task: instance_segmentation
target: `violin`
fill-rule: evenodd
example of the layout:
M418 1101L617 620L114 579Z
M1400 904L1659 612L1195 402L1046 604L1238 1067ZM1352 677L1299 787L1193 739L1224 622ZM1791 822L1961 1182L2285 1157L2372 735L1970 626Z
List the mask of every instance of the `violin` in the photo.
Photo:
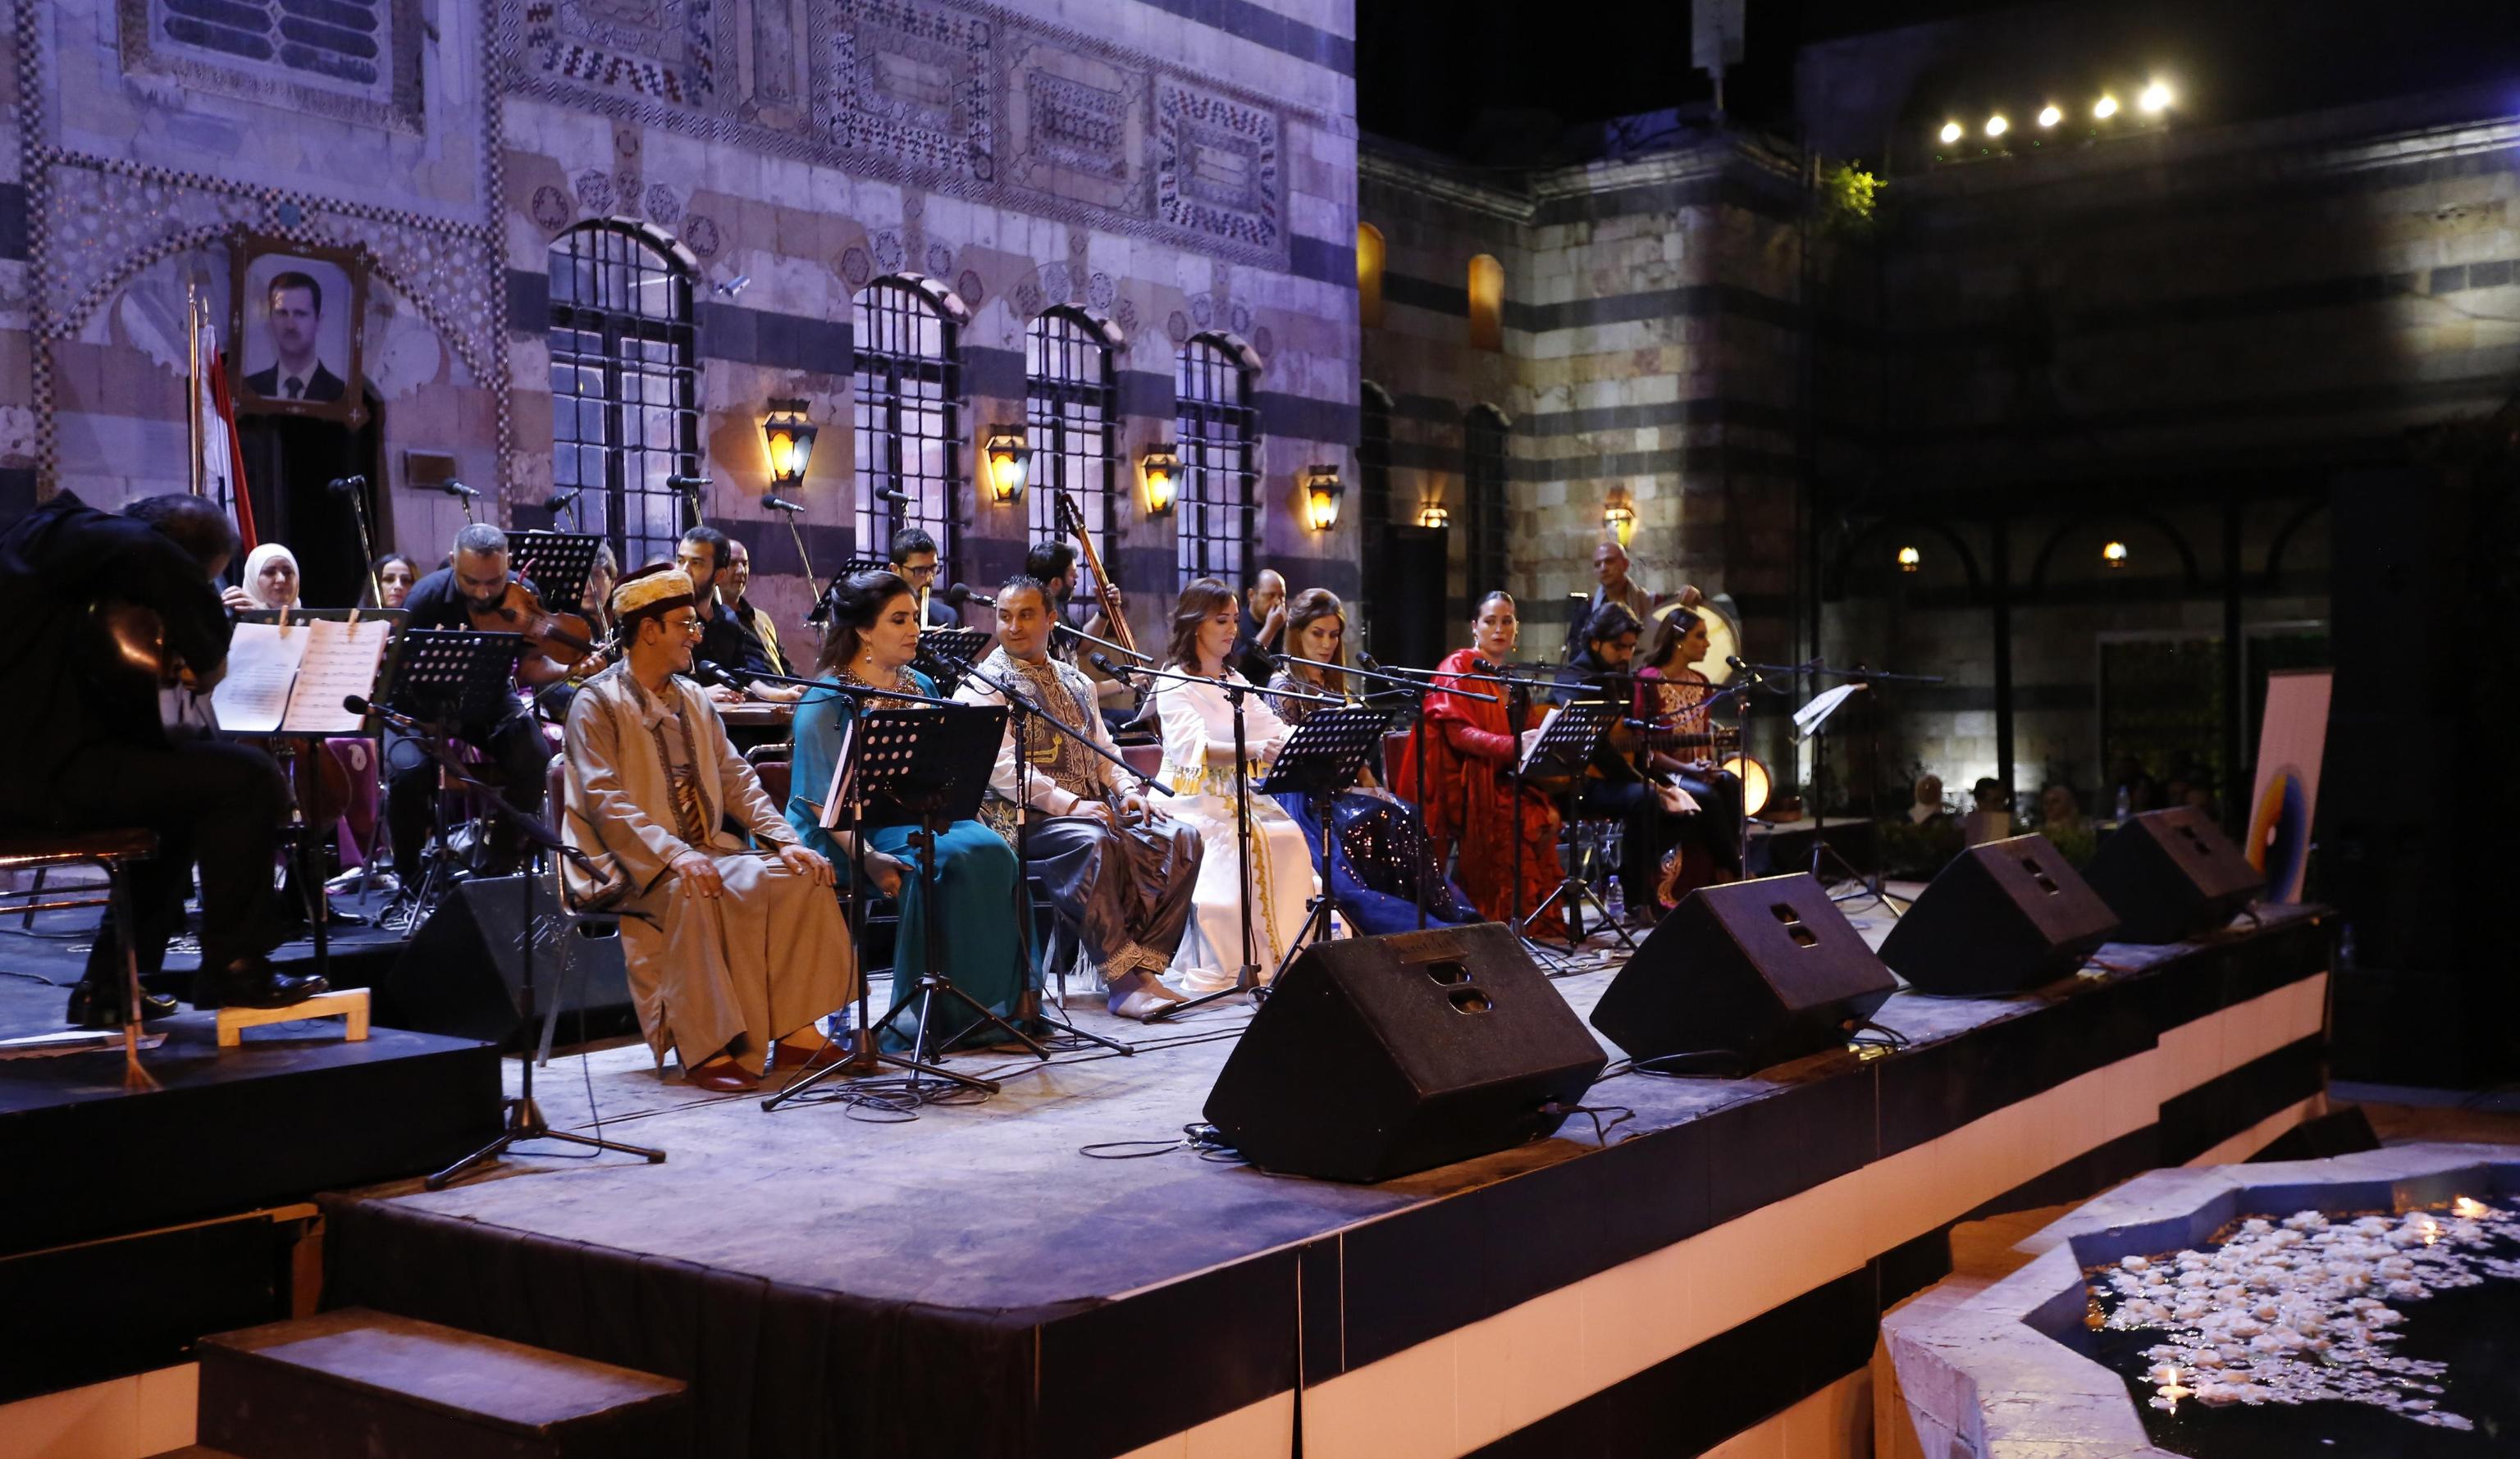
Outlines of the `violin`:
M594 627L579 614L550 612L541 602L537 594L521 581L511 578L501 600L487 609L467 603L469 620L476 631L521 634L525 641L528 662L537 655L567 669L599 651ZM519 679L529 679L527 670L520 665Z

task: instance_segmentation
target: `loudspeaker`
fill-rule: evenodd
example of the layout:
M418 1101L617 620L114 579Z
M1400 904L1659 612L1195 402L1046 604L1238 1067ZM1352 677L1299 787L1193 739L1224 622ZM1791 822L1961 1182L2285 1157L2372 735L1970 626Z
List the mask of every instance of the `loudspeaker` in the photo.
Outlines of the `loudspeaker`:
M2088 872L2088 881L2123 922L2119 936L2129 942L2146 944L2178 942L2221 928L2264 886L2264 877L2211 818L2193 807L2182 806L2142 813L2127 820L2100 842Z
M1564 1118L1543 1106L1576 1104L1607 1062L1604 1051L1505 926L1490 923L1314 944L1277 982L1224 1067L1205 1103L1204 1116L1246 1159L1267 1170L1369 1184L1547 1137Z
M1878 950L1882 960L1917 989L1934 994L1964 995L2016 992L2069 977L2120 926L2120 918L2043 835L2028 834L1971 847L1945 867L1896 924Z
M1720 1050L1737 1053L1755 1070L1844 1043L1853 1021L1868 1018L1897 987L1889 971L1808 873L1798 873L1698 888L1663 918L1598 1000L1591 1023L1638 1061L1679 1053Z
M392 972L379 988L378 1021L391 1027L497 1042L512 1048L524 1048L539 1037L539 1026L525 1028L519 1011L522 965L520 876L470 880L454 886L431 916L417 929ZM561 1033L574 1034L581 1017L591 1034L636 1027L619 938L579 936L559 913L549 879L535 876L532 888L537 1010L562 1007Z

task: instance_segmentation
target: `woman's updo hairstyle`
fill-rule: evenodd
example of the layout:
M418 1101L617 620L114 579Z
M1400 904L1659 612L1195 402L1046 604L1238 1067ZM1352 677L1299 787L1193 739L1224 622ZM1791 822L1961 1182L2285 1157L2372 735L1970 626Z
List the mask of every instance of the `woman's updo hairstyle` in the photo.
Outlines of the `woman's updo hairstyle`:
M879 619L888 605L897 597L910 595L912 591L905 579L894 572L878 570L859 573L835 583L828 593L829 628L817 667L818 676L830 678L856 658L864 633Z

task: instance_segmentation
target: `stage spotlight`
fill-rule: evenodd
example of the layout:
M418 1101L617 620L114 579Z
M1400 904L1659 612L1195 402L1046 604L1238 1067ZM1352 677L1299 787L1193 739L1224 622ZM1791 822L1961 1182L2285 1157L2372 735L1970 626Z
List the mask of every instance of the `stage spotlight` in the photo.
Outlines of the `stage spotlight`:
M2005 117L2000 113L1990 116L1985 125L1985 133L1990 138L1999 138L2008 129L2008 123Z
M1913 573L1920 570L1921 562L1921 554L1919 549L1912 545L1899 548L1896 554L1896 560L1899 570L1904 573Z
M1958 143L1964 134L1964 129L1957 120L1945 122L1939 134L1940 140L1946 145Z
M2129 548L2121 541L2111 540L2104 545L2101 554L2105 567L2112 570L2121 569L2126 566L2130 556Z
M2049 104L2040 111L2037 119L2040 126L2044 128L2051 128L2061 120L2063 114L2060 108Z
M2139 96L2138 105L2141 111L2148 114L2158 114L2170 105L2171 93L2166 84L2156 81L2146 86Z
M2094 105L2092 114L2096 119L2105 120L2115 115L2120 106L2113 96L2103 95Z

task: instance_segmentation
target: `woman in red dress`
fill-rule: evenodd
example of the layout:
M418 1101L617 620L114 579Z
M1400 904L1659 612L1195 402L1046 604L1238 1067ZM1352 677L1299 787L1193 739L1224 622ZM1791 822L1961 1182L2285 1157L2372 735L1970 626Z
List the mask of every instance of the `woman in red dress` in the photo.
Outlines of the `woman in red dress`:
M1437 668L1434 685L1448 691L1427 696L1426 803L1420 810L1439 863L1446 848L1457 842L1462 850L1457 880L1483 916L1507 921L1517 907L1513 882L1513 835L1522 836L1520 909L1527 914L1541 904L1560 878L1555 845L1560 816L1547 794L1526 786L1517 800L1511 774L1525 731L1539 727L1547 705L1530 705L1522 725L1512 725L1505 687L1461 679L1479 672L1474 661L1510 662L1519 639L1515 603L1509 595L1495 591L1480 601L1472 624L1473 645L1449 654ZM1525 929L1534 937L1562 932L1562 919L1554 909ZM1394 787L1408 793L1416 784L1415 768L1405 756Z

